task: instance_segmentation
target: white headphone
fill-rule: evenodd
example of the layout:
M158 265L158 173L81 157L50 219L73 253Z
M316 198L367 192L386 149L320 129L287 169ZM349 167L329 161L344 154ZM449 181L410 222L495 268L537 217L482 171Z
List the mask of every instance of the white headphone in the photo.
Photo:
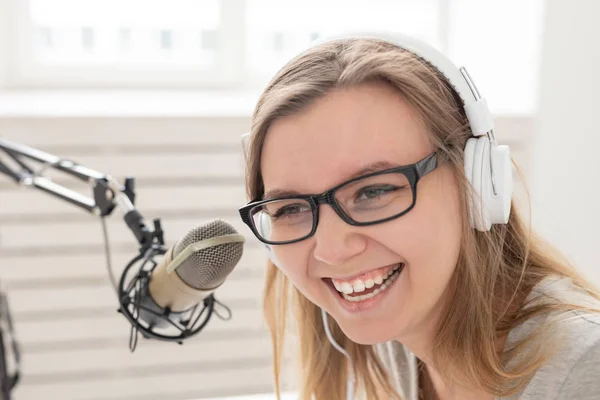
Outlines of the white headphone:
M327 41L338 39L367 38L387 41L416 55L437 69L454 89L460 97L474 137L467 140L464 152L464 172L473 189L470 201L470 215L471 227L483 232L490 230L493 224L506 224L509 219L513 189L513 183L510 150L508 146L497 144L493 133L494 123L486 101L480 94L468 73L464 67L458 68L443 54L431 46L414 38L398 34L385 34L354 35L328 38ZM246 157L250 132L242 136L244 154ZM269 256L276 266L277 262L271 248L267 245ZM267 221L260 221L258 229L267 228Z

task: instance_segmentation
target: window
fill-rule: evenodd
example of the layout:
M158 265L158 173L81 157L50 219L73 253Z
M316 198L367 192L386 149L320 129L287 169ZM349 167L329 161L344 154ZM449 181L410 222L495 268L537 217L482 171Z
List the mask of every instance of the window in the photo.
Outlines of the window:
M32 86L90 86L147 86L153 83L172 84L207 84L214 80L224 82L231 79L219 66L224 62L218 46L219 29L222 21L222 2L218 0L165 0L155 1L133 0L11 0L17 23L14 37L18 44L11 47L20 49L13 56L17 73L14 78L17 85Z
M8 85L15 87L152 87L209 89L261 89L275 71L300 50L319 38L352 31L384 30L417 36L450 55L458 64L467 66L494 110L515 113L530 113L534 109L543 7L542 0L337 0L307 0L300 2L265 0L6 0L0 11L9 14L2 34L7 40Z
M413 35L439 47L441 43L441 17L439 11L439 0L370 0L366 2L362 0L304 0L301 6L290 6L288 2L273 0L253 0L248 2L246 15L247 35L246 57L250 72L258 74L271 75L302 48L308 47L311 42L320 38L353 31L370 31L377 30L402 33Z

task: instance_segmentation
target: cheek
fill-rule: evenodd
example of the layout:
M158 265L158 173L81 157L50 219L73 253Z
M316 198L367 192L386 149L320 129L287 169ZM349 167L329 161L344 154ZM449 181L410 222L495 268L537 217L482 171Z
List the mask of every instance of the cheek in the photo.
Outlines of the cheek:
M279 266L282 271L287 277L295 288L299 290L302 294L314 303L320 303L319 298L320 282L317 278L313 278L308 275L308 263L307 256L309 253L309 249L305 248L307 243L300 242L295 244L287 245L284 247L274 247L274 253L280 265Z
M418 209L415 217L421 217L421 222L420 237L426 250L433 251L432 255L447 257L450 264L455 264L457 260L461 239L462 218L457 191L453 184L445 183L436 194L422 199L422 207Z
M415 261L419 265L420 271L411 271L419 274L422 279L429 281L430 285L439 289L445 288L456 267L460 250L461 240L462 218L457 185L452 176L440 177L439 182L433 182L426 194L420 198L412 216L415 220L413 224L415 228L411 238L414 251Z
M411 281L418 288L425 286L438 292L446 286L456 267L461 243L462 217L460 211L460 204L457 185L448 171L440 171L438 179L427 181L427 185L419 188L417 203L410 212L398 220L396 226L391 226L385 240L389 246L402 257L406 259L412 267L407 271Z

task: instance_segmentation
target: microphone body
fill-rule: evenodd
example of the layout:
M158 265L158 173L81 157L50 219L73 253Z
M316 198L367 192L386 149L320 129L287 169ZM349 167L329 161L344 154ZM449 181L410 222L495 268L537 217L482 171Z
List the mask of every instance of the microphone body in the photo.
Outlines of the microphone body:
M195 307L220 287L239 261L243 253L244 236L240 234L227 222L218 219L191 230L165 253L161 261L147 273L148 281L138 289L139 301L139 320L151 328L164 328L174 324L185 324Z
M185 282L177 273L168 271L168 266L173 262L173 250L175 245L167 251L163 260L155 269L152 274L152 277L149 283L147 292L149 297L156 305L162 308L168 308L173 312L182 312L187 310L200 302L206 297L214 292L216 288L205 290L193 288Z

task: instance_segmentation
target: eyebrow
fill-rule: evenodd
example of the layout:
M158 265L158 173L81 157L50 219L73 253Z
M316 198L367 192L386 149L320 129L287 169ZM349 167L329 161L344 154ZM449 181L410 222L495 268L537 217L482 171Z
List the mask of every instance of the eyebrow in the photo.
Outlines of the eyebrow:
M380 171L395 168L400 166L386 161L379 161L370 164L360 169L345 177L345 179L341 182L345 182L357 178L361 176ZM301 193L297 191L293 190L277 189L272 189L265 193L262 198L263 200L267 200L279 198L286 197L301 195Z

